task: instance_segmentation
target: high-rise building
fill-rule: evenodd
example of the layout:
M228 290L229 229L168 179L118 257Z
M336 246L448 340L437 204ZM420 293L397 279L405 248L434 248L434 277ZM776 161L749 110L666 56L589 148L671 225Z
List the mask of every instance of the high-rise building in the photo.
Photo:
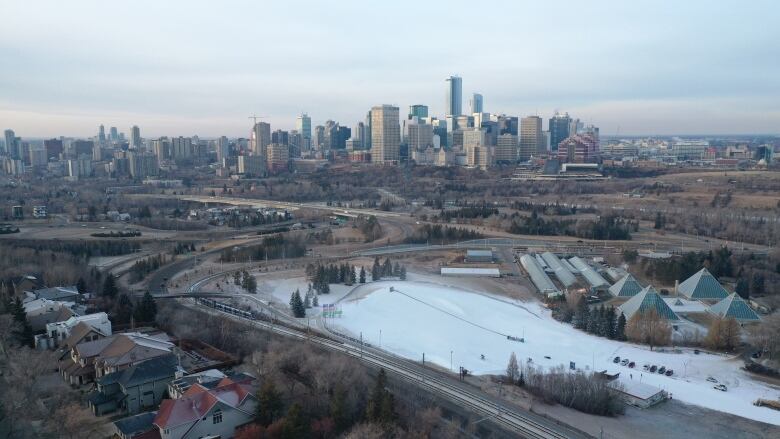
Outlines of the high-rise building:
M271 138L271 144L278 144L289 145L289 133L286 131L280 129L273 132Z
M575 134L560 142L557 155L561 162L576 163L593 163L598 162L599 154L599 141L593 136L589 134Z
M170 158L171 156L171 147L169 139L166 137L162 137L152 141L152 148L154 153L159 163Z
M81 155L76 159L72 159L68 160L67 164L68 172L69 177L77 179L91 176L92 172L92 162L91 155Z
M519 147L519 157L521 161L525 161L529 160L531 156L537 156L546 152L546 142L542 130L542 126L543 122L541 118L537 116L529 116L521 119Z
M499 135L502 134L511 134L519 137L519 122L518 117L501 115L498 118Z
M462 79L458 76L451 76L446 79L447 85L447 100L445 106L445 116L458 116L462 114Z
M237 165L238 174L243 174L247 176L252 176L257 177L265 175L265 155L254 155L250 156L242 155L238 156Z
M119 140L118 130L117 127L112 126L111 128L110 126L110 141L113 142L118 142Z
M152 176L157 176L159 169L158 157L152 153L136 151L128 151L127 155L129 175L134 179L143 179Z
M410 154L416 151L422 151L433 146L433 126L414 116L407 126L407 137L406 139Z
M363 149L370 150L372 147L372 122L371 111L369 110L366 115L365 126L366 132L365 141L363 145Z
M291 130L288 137L289 139L288 143L289 147L289 154L290 158L299 158L301 155L301 153L304 143L302 135L296 130Z
M130 136L129 149L138 149L142 146L141 142L140 129L137 125L133 125L130 132Z
M79 157L83 155L87 155L91 156L94 150L95 142L91 140L75 140L71 142L70 147L69 155L72 157Z
M101 124L99 127L98 140L100 144L105 144L106 140L106 137L104 125Z
M287 144L271 143L267 148L267 163L269 171L276 172L283 171L289 169L289 147Z
M192 157L193 153L193 145L192 138L179 136L171 139L171 157L175 160L184 160Z
M470 101L471 112L472 114L477 113L483 113L483 96L478 93L474 93Z
M313 147L320 150L324 147L325 141L325 127L321 125L315 126L313 142Z
M301 135L304 140L304 143L310 143L312 136L311 123L311 119L305 112L297 117L296 124L296 129Z
M356 149L364 149L367 142L366 139L371 134L367 132L367 126L362 122L358 122L355 126L352 132L351 138L353 141L352 146Z
M227 136L222 136L217 139L216 144L217 161L220 163L224 163L224 161L229 155L229 142Z
M562 114L557 111L554 116L550 118L548 128L550 135L550 145L552 151L557 151L559 143L570 136L571 119L567 113Z
M48 158L45 147L41 145L31 145L29 150L30 162L31 167L36 168L45 168L48 162Z
M518 137L511 134L502 134L498 136L494 157L496 163L516 163L518 156Z
M271 142L271 129L270 124L263 122L257 122L253 127L251 134L251 148L253 155L265 157L267 147Z
M20 143L19 138L16 137L14 131L10 129L6 129L4 133L5 141L5 145L6 153L13 159L21 159L22 155L20 148Z
M52 139L44 140L44 147L46 152L47 158L58 158L63 152L63 142L59 139L54 138Z
M413 117L417 117L421 119L428 117L428 106L420 104L409 105L409 110L408 119L412 119Z
M486 146L487 144L485 132L483 130L476 128L469 129L463 130L463 146L464 150L474 146Z
M400 159L400 137L399 108L391 105L372 106L371 113L371 141L372 147L371 151L373 163L384 164L392 164L397 163Z

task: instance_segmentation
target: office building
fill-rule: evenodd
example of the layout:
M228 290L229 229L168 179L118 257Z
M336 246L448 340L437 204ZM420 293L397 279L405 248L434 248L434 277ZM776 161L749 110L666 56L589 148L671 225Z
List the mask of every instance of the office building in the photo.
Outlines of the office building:
M278 143L271 143L267 148L267 165L270 172L279 172L289 170L289 145Z
M131 127L130 135L129 148L132 149L138 149L142 146L140 133L140 129L136 124Z
M599 141L593 136L589 134L576 134L565 139L559 143L559 147L557 153L559 160L563 163L594 163L598 162L599 154Z
M271 144L278 144L289 145L289 132L282 130L277 130L272 133L271 140Z
M430 147L433 147L433 126L414 116L407 124L407 132L406 141L410 154L410 155L416 151L422 151Z
M179 136L171 139L171 150L170 148L171 157L175 160L185 160L191 158L193 154L193 145L192 138Z
M101 124L99 127L98 139L98 143L103 144L107 143L106 142L106 137L104 125Z
M413 117L417 117L421 119L428 117L428 106L419 104L409 105L409 110L408 119L412 119Z
M479 113L483 113L483 96L478 93L474 93L470 101L471 112L472 114Z
M44 147L46 152L47 158L51 158L58 159L63 152L63 144L62 140L58 139L49 139L44 141Z
M222 136L217 139L215 144L217 156L217 161L220 163L224 163L224 161L229 155L229 142L227 136Z
M480 145L473 145L467 148L466 147L467 161L467 166L484 170L493 165L492 151L491 147Z
M550 137L550 146L552 151L557 151L559 143L570 136L571 120L567 112L563 114L556 112L554 116L549 120L548 129Z
M267 147L271 142L271 129L270 124L263 122L257 122L253 127L251 134L251 150L254 156L258 156L265 157Z
M371 112L371 144L372 162L380 164L390 164L397 163L400 159L400 139L399 108L391 105L373 106Z
M94 150L95 142L91 140L75 140L70 143L70 148L69 155L72 157L79 157L83 155L87 155L91 156Z
M494 159L496 163L516 163L518 156L518 137L511 134L500 134L498 137L494 155Z
M169 139L166 137L162 137L152 141L152 149L159 162L169 159L171 156L171 147Z
M92 172L92 160L91 155L84 154L80 156L76 159L72 159L68 160L67 164L68 172L68 176L74 179L78 179L87 177L91 176Z
M517 117L502 115L497 118L499 132L498 135L505 134L509 134L519 136L519 120Z
M21 159L22 155L20 148L20 139L15 136L15 132L11 129L7 129L4 133L5 143L5 148L8 155L13 159Z
M542 129L542 119L537 116L529 116L521 119L520 129L519 150L519 159L522 161L527 161L533 156L537 156L546 153L546 141Z
M159 167L158 158L155 154L151 153L136 151L127 151L127 164L129 173L132 178L137 180L158 175Z
M460 116L462 113L462 78L455 76L451 76L446 79L447 87L447 100L445 104L445 116Z
M113 143L115 143L119 141L119 137L117 128L112 126L111 128L110 126L110 141Z
M367 130L367 126L362 122L358 122L353 129L352 132L351 138L353 141L352 145L354 149L364 149L367 142L366 139L370 134Z
M300 134L304 140L305 143L310 143L312 136L311 119L305 112L297 117L296 122L296 129Z
M40 145L31 145L29 149L30 163L31 167L40 169L47 167L48 159L45 147Z
M676 139L672 145L672 152L679 160L701 160L705 152L709 147L709 142L705 140L684 140Z
M296 130L290 130L288 138L289 152L290 158L297 158L301 157L301 152L304 147L304 140L301 134Z
M264 155L254 155L250 156L246 155L242 155L238 157L237 163L238 173L251 177L259 177L265 175L265 162Z

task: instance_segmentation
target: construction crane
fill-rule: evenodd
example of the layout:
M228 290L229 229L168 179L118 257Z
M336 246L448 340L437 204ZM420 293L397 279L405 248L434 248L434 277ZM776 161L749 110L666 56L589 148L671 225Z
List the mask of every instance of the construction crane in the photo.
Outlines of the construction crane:
M257 124L257 119L263 119L268 117L266 116L259 116L253 115L248 117L249 119L253 119L254 124L253 126Z

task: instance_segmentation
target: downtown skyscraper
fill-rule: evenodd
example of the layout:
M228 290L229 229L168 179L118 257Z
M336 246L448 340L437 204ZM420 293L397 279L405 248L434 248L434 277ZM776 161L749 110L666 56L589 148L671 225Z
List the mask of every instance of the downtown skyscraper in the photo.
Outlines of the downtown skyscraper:
M462 79L458 76L451 76L446 79L447 85L447 99L445 105L445 116L457 116L462 115Z
M393 164L398 163L400 156L400 141L399 108L391 105L372 106L371 113L371 157L372 163L383 164Z
M550 147L551 151L558 151L558 145L564 140L569 137L570 133L571 119L567 113L562 114L557 111L554 116L549 119L549 125L548 125L550 140Z

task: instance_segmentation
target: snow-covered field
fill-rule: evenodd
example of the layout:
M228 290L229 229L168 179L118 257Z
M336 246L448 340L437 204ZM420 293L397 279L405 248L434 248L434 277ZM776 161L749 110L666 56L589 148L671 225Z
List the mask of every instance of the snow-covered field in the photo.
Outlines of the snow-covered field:
M356 335L361 333L365 341L402 356L420 361L424 352L425 359L446 368L462 366L477 374L503 373L510 355L513 351L521 363L531 361L535 366L548 367L563 365L567 368L572 360L578 369L619 371L621 380L637 380L664 389L681 401L780 426L780 413L771 409L752 406L752 402L758 398L777 399L780 395L780 389L756 380L740 369L742 361L726 356L703 353L696 356L690 348L679 351L654 352L645 347L592 336L555 321L547 310L537 303L527 303L435 283L415 281L383 281L359 286L357 292L342 302L343 317L331 322L333 326ZM672 368L675 376L670 377L644 372L642 367L645 363ZM635 361L637 365L633 370L611 362L615 355ZM705 381L709 375L728 386L728 392L715 391L712 383ZM272 291L289 296L290 282L283 282ZM525 343L508 340L506 335L525 338Z

